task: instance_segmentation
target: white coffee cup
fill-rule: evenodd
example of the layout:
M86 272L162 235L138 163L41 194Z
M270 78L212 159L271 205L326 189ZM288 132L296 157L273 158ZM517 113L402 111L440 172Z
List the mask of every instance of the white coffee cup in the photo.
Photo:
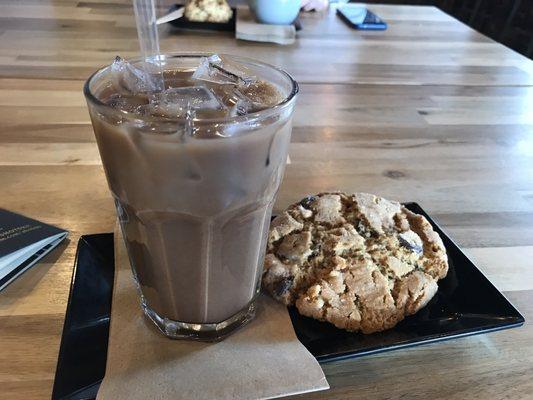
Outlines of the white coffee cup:
M299 12L301 4L301 0L248 0L249 7L255 15L259 23L282 25L292 24Z

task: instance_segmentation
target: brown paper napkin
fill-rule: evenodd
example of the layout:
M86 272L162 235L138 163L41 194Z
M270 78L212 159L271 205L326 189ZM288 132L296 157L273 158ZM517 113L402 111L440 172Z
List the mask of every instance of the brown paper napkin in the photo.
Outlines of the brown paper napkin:
M242 40L262 42L270 42L285 45L294 43L296 38L296 30L294 24L286 25L282 25L264 24L256 22L255 18L250 11L248 6L238 6L236 11L237 15L236 20L236 38Z
M142 314L122 238L116 229L115 256L116 270L106 374L98 393L97 400L174 399L265 399L327 389L329 385L317 361L297 339L285 307L264 296L259 298L257 316L251 323L221 342L212 344L168 339L162 336Z

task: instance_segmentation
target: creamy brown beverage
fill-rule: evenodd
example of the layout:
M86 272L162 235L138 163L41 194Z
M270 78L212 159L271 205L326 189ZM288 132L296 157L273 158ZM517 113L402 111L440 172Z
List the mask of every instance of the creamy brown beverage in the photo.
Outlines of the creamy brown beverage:
M139 286L143 307L148 316L169 336L216 339L253 317L253 302L258 293L271 211L285 167L291 130L291 117L297 85L285 72L249 60L225 57L210 65L208 60L196 56L168 58L165 64L165 92L151 93L134 79L150 79L119 59L123 64L99 71L87 84L86 93L95 134L109 185L113 195L135 278ZM140 76L127 77L132 71Z

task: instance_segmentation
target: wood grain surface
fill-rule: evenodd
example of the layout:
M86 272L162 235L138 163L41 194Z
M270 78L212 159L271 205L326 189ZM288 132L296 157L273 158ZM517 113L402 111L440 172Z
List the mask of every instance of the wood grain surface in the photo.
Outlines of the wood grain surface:
M484 272L522 312L528 321L533 318L533 62L477 33L433 7L371 5L372 9L390 24L386 32L362 32L349 29L333 12L305 14L297 43L287 46L237 41L228 33L184 32L161 27L163 51L213 51L240 54L276 64L288 70L301 84L287 171L275 208L280 209L306 194L326 190L367 191L403 201L418 201L477 262ZM82 93L82 82L97 68L110 62L118 54L125 57L137 55L137 44L130 0L1 0L0 13L0 206L69 229L70 239L0 294L0 399L50 399L76 244L79 235L112 231L115 217ZM298 397L309 399L532 399L533 393L533 327L528 322L520 328L330 364L324 366L332 390ZM163 10L173 1L169 0L160 5Z

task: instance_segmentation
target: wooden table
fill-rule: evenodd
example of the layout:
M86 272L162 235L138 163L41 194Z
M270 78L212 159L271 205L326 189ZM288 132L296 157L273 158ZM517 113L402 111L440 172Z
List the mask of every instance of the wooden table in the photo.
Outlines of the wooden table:
M281 208L309 193L332 189L374 192L393 199L419 202L476 261L485 273L529 319L533 318L533 62L479 34L433 7L371 6L390 26L386 32L357 32L346 27L333 13L305 15L297 43L289 47L237 41L228 33L182 33L163 28L161 49L229 52L245 55L279 65L291 72L301 85L290 151L291 158L276 207ZM0 206L69 229L71 240L0 293L0 399L42 399L50 397L77 239L82 234L112 231L115 217L82 93L82 83L94 69L111 61L116 54L128 57L138 52L130 0L49 0L1 0L0 15ZM533 398L533 327L527 323L525 327L324 365L332 390L299 397L309 399L416 399Z

